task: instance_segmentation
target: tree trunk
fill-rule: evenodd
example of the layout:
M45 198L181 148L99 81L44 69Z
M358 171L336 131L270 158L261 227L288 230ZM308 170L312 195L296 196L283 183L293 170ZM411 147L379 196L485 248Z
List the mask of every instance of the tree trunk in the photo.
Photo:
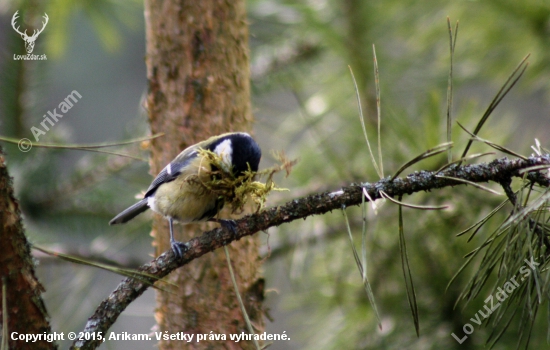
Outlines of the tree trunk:
M29 244L24 234L19 204L14 197L12 182L8 174L3 154L0 147L0 277L0 321L2 325L2 333L0 339L3 339L1 346L5 343L9 349L53 349L57 347L55 342L48 342L45 338L35 342L26 342L25 340L12 340L12 336L18 339L20 335L40 335L49 334L51 330L46 309L41 296L44 289L36 277L34 271L34 264L31 257Z
M147 102L152 133L165 132L165 136L151 141L151 171L154 176L184 148L208 137L229 131L246 131L251 129L253 119L250 104L248 37L244 0L228 1L213 0L199 1L171 0L145 0L147 52L146 62L149 87ZM181 332L195 335L191 349L215 348L249 348L251 343L229 341L229 333L248 333L230 280L224 250L218 250L171 274L168 279L179 287L168 292L158 291L156 318L161 331L170 334ZM240 291L254 326L263 331L262 293L260 288L258 246L257 238L247 238L231 244L229 250ZM157 255L169 249L169 232L166 220L156 214L152 233ZM205 229L206 225L174 225L176 240L186 241ZM227 336L227 341L203 341L195 343L198 334L212 334ZM159 349L181 349L181 341L161 341Z

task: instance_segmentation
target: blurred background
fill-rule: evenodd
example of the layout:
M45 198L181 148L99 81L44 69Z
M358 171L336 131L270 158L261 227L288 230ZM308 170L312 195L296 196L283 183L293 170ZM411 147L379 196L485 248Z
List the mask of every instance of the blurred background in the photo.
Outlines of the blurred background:
M447 15L453 26L460 21L454 59L453 117L471 131L497 92L523 57L530 53L528 71L492 115L480 136L529 156L535 138L547 146L550 115L550 2L540 0L430 1L309 0L305 1L253 0L247 1L250 29L252 100L256 122L254 132L265 154L260 167L272 165L270 150L283 150L300 161L289 178L276 178L277 184L291 191L273 194L267 204L271 206L318 191L333 190L352 182L378 181L361 129L355 92L348 65L354 70L370 141L376 151L376 100L373 61L373 43L376 47L381 95L381 142L385 177L392 174L400 165L445 140L447 86L450 63ZM260 254L265 257L266 301L271 319L267 324L267 333L287 333L291 341L274 343L271 349L400 349L481 348L492 332L492 327L477 327L462 346L450 334L463 335L462 329L483 305L487 292L468 304L454 304L476 268L475 262L463 271L449 288L447 284L465 261L463 256L477 247L507 212L498 215L472 239L454 236L486 215L505 198L463 186L403 198L406 202L424 205L450 205L449 210L432 212L404 209L405 235L419 309L421 336L417 338L405 290L399 250L397 206L382 202L376 213L369 207L367 225L368 274L381 317L381 331L368 301L350 247L341 211L284 225L258 234L265 243ZM134 0L68 1L0 1L0 135L17 139L27 138L34 142L32 127L40 128L45 116L75 90L83 97L38 139L40 143L84 144L122 141L148 135L147 117L141 101L146 92L145 49L143 3ZM2 142L30 241L37 246L119 266L134 267L151 260L150 214L142 215L127 225L108 227L108 221L149 185L147 144L139 143L110 150L142 157L142 161L99 153L38 148L22 153L15 144ZM93 268L69 263L36 252L38 276L46 288L45 299L54 331L79 332L97 305L116 287L122 277ZM111 331L148 334L154 326L154 292L150 290L124 312ZM47 61L16 61L13 56L26 54L23 40L11 27L12 15L19 9L21 29L39 26L45 12L50 22L37 39L33 54L47 54ZM535 349L547 345L548 314L542 311L533 326L530 345ZM521 320L515 316L494 349L516 349ZM156 343L112 341L102 344L103 349L151 349ZM346 210L359 248L362 219L360 207ZM459 158L468 136L453 124L454 158ZM435 170L447 162L444 154L415 165L415 169ZM491 151L486 145L475 144L471 153ZM480 161L503 156L497 153Z

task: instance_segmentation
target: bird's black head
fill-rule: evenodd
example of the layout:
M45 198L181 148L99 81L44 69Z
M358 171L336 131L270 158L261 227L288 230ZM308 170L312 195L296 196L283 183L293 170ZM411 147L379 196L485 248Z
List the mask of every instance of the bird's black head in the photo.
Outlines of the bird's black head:
M228 154L234 175L238 177L245 171L249 169L253 171L257 171L259 167L259 163L261 158L261 150L259 146L251 136L245 133L237 133L231 133L223 135L207 148L218 154L221 152Z

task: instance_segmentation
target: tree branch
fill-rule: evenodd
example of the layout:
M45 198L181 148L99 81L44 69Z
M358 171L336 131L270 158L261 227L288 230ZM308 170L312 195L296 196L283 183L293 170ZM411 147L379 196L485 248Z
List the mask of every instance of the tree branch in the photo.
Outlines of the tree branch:
M440 175L462 179L472 182L486 182L493 181L504 185L513 177L524 177L519 171L526 168L539 165L550 165L550 155L511 160L504 158L497 159L489 163L450 167L441 172L421 171L390 181L389 177L374 183L351 184L333 192L326 192L291 201L283 205L267 209L255 214L245 216L236 222L238 229L235 235L221 228L208 231L188 242L189 249L178 262L170 250L147 264L141 266L138 270L162 279L175 269L187 264L205 254L239 239L281 224L314 215L324 214L333 210L361 204L364 188L373 200L381 198L380 190L393 197L452 186L465 185L454 180L436 177ZM106 333L124 309L154 283L156 279L150 278L149 284L142 281L144 277L140 276L141 281L137 279L127 278L100 304L85 326L84 332L103 332L103 336L107 337ZM550 179L539 170L528 173L527 179L544 187L550 187ZM102 342L97 340L77 341L73 344L73 348L94 349Z

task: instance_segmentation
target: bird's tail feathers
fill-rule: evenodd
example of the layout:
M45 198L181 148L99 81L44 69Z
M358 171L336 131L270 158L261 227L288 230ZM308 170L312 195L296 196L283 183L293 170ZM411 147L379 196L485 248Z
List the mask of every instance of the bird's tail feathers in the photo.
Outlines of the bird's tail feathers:
M109 223L109 225L122 224L127 222L148 209L147 198L145 198L140 201L126 209L113 218Z

